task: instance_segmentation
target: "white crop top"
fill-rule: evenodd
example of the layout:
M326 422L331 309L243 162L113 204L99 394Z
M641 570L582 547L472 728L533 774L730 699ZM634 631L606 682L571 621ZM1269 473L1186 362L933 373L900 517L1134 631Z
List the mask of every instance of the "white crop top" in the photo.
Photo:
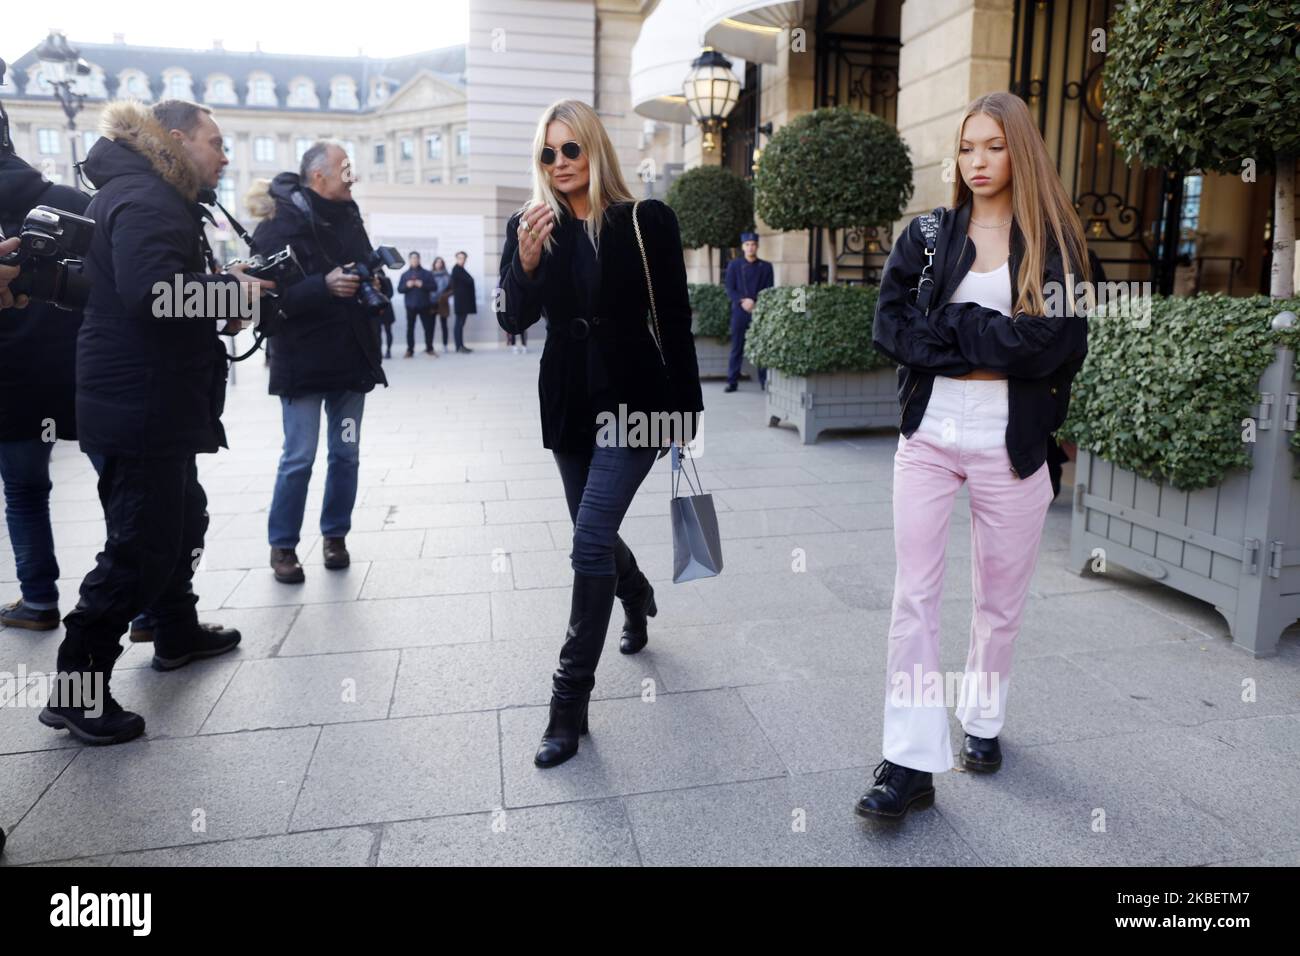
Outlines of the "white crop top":
M1004 261L998 269L986 273L968 272L950 297L950 302L973 302L1008 316L1012 315L1011 288L1008 262Z

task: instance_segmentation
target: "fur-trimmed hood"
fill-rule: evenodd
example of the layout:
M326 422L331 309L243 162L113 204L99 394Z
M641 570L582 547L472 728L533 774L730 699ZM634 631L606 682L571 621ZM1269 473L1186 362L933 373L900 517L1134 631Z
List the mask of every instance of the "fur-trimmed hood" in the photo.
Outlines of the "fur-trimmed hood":
M101 115L100 132L108 143L95 144L83 167L83 171L99 188L116 175L142 172L141 164L122 154L123 148L143 160L149 168L171 186L188 202L196 202L201 188L199 172L181 146L154 116L149 107L136 101L124 100L108 104Z

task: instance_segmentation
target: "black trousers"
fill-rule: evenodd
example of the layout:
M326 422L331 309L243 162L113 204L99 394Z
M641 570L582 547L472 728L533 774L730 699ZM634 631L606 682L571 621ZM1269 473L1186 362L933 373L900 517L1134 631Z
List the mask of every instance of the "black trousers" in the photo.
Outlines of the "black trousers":
M457 313L455 319L453 335L455 347L458 349L464 348L464 328L469 314Z
M417 315L422 323L426 348L432 350L434 345L435 317L432 310L427 309L416 312L407 311L407 344L409 352L415 350L415 327Z
M92 571L83 579L78 606L63 619L67 633L57 655L60 672L110 665L120 652L120 639L132 618L147 608L152 609L159 630L183 629L197 624L197 596L190 585L201 556L208 520L206 495L198 482L194 455L185 457L145 459L107 456L99 478L98 489L105 516L107 539Z

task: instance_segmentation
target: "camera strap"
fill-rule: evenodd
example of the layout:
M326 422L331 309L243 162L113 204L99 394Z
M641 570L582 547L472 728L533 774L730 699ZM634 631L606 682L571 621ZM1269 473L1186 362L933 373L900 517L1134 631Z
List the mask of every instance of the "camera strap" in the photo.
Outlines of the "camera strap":
M203 217L216 229L220 226L208 205L214 205L221 210L234 231L252 250L252 238L240 223L220 204L212 191L200 191L198 207ZM254 342L244 353L237 355L227 355L227 360L233 364L247 359L260 349L266 337L259 329L253 329ZM217 274L221 271L216 261L205 232L200 229L200 238L205 258L208 262L210 271Z

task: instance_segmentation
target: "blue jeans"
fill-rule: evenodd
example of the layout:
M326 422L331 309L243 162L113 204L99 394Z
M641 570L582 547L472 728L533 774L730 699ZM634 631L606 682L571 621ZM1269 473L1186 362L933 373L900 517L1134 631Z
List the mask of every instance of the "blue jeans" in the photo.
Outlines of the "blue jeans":
M618 530L636 492L650 471L659 452L656 448L593 445L591 452L553 452L570 505L571 514L575 512L571 565L575 573L591 575L615 575L619 573L615 552L619 541ZM577 499L576 510L571 504Z
M358 484L360 426L365 400L365 393L341 390L320 394L281 398L284 436L284 446L278 469L268 523L269 542L272 547L295 548L299 541L309 483L318 445L322 403L326 412L328 460L320 530L325 537L342 537L349 533Z
M0 442L0 477L3 481L6 519L14 555L23 602L35 609L57 608L59 567L55 555L48 500L52 488L49 466L53 443L35 439Z

